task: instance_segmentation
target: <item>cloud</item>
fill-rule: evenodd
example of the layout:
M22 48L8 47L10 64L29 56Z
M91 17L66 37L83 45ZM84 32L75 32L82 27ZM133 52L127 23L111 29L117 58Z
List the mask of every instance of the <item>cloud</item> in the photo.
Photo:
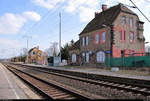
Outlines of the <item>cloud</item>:
M79 10L80 7L86 7L96 9L97 8L99 4L99 0L68 0L67 3L68 4L64 7L67 12L73 12L77 10Z
M78 13L79 17L80 17L80 21L83 22L87 22L91 20L93 17L94 19L94 12L98 11L99 5L99 0L68 0L67 3L66 7L65 5L64 7L65 11L69 13L74 13L74 12Z
M9 33L13 34L17 33L22 26L23 26L26 21L27 20L23 17L17 14L7 13L2 16L0 16L0 34L9 34Z
M79 14L81 22L87 22L93 18L94 18L94 14L95 10L90 8L84 7L80 7L79 9L80 13L80 16Z
M27 18L28 19L30 19L34 21L39 21L41 18L39 14L33 11L27 11L23 13L23 16Z
M13 56L19 55L20 54L20 50L23 45L18 41L16 40L5 39L3 38L4 39L0 38L0 47L1 45L0 50L0 58L9 58Z
M19 14L7 13L3 14L5 15L0 16L0 34L16 34L23 26L29 19L35 21L39 21L40 19L40 15L35 12L31 11L33 12L27 11L29 12L24 12L23 14Z
M52 9L56 7L55 6L59 3L64 2L64 0L31 0L33 3L37 5L48 9Z
M3 39L5 38L2 39L1 37L0 42L0 46L12 48L17 48L21 47L21 45L19 41L15 40Z
M106 4L109 6L107 7L114 6L112 5L119 3L117 2L122 3L128 5L132 6L131 5L133 4L129 1L131 0L110 0L112 1L104 0L101 1L97 0L31 0L34 4L48 9L52 9L55 8L56 4L59 3L65 2L65 3L64 7L63 5L61 9L63 9L68 13L74 14L78 14L81 22L89 22L93 17L94 19L94 12L101 11L101 6L102 4ZM143 4L144 0L134 0L134 2L135 2L137 6L143 6Z

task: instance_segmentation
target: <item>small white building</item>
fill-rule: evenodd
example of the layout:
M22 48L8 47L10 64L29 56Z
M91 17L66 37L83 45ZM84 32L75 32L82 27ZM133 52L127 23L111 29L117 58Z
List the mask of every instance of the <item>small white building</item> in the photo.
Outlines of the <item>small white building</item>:
M145 51L146 53L150 53L150 46L146 46Z

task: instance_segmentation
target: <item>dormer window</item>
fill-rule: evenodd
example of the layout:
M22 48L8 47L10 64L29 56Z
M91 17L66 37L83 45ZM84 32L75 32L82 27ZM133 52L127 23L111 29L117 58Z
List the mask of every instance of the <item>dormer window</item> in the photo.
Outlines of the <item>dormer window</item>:
M122 16L122 24L125 25L126 23L126 16Z

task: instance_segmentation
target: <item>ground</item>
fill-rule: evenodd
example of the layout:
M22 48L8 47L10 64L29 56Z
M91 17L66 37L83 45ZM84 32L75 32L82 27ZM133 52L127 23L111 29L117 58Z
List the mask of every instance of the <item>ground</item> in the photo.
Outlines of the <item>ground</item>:
M148 67L143 67L141 68L137 67L139 68L132 67L127 69L126 67L122 68L119 68L119 71L117 71L114 73L121 74L127 74L141 76L150 76L150 71L149 73L150 68ZM110 68L106 67L107 68L97 68L93 67L81 66L60 66L58 67L69 68L84 69L91 71L98 71L111 72Z

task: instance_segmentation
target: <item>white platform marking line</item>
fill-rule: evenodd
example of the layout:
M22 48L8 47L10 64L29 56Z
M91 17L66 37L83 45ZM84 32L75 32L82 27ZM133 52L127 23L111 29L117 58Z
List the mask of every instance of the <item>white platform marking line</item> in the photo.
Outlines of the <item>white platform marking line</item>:
M7 75L6 74L5 70L2 68L2 64L0 64L1 66L0 65L1 69L2 69L4 70L2 70L4 75L7 80L10 87L13 91L17 99L21 99L20 98L15 90L14 88L13 90L13 87L10 81L9 80Z

